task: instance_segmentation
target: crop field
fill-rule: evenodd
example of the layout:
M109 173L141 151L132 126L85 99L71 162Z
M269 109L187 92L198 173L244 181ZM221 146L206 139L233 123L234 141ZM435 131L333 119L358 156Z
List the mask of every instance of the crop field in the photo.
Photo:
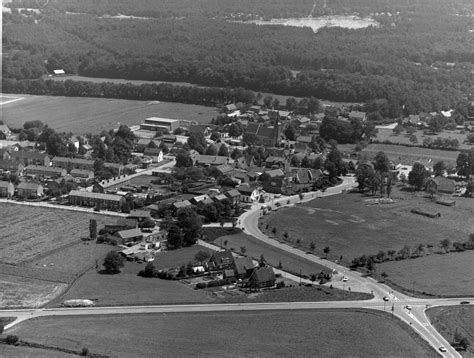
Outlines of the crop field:
M471 275L474 263L474 250L462 252L455 252L447 254L436 254L409 260L384 262L376 267L379 272L386 272L388 276L387 280L406 289L410 294L413 289L417 292L425 292L431 294L446 296L469 295L474 295L474 275Z
M222 246L228 249L233 249L237 252L241 252L241 247L245 247L247 256L258 260L262 254L269 265L276 267L281 263L283 270L294 273L299 274L300 272L304 275L310 276L312 274L317 274L326 268L325 267L304 259L255 239L248 235L242 233L228 236L224 236L215 240L214 244ZM225 241L227 241L227 245L225 245Z
M456 331L464 337L466 337L471 344L466 352L459 352L465 357L471 357L474 353L474 345L471 343L474 342L474 306L470 305L470 306L433 307L426 311L427 315L434 326L443 336L450 343L453 339Z
M345 356L360 357L438 357L437 353L414 333L408 330L406 325L398 320L391 320L387 314L363 310L310 310L301 311L275 311L187 313L134 315L55 317L35 319L12 328L9 333L28 341L77 350L86 345L91 352L116 357L127 357L131 356L150 357L158 356L169 357L207 357L211 356L224 357L341 357ZM134 331L140 334L129 334Z
M407 165L410 165L419 160L427 160L431 159L433 164L439 161L444 161L446 164L455 166L457 156L459 155L459 151L448 151L417 147L410 147L385 144L371 144L361 152L366 154L370 157L374 157L378 151L384 151L388 158L396 163L400 162Z
M460 144L460 149L470 149L471 145L464 143L467 137L467 134L463 134L458 131L444 131L439 133L435 135L424 135L422 130L418 130L413 134L417 136L418 144L421 144L425 138L429 138L436 139L437 137L446 138L457 139ZM391 129L383 129L379 128L376 139L379 141L385 141L387 140L393 143L406 144L411 144L410 140L410 136L403 132L399 135L395 135Z
M12 102L2 106L2 120L8 125L14 128L22 127L25 121L39 120L60 132L70 132L78 134L93 133L98 133L103 130L109 130L117 127L121 124L132 125L139 125L146 117L159 117L197 121L201 123L209 123L217 114L216 109L212 107L175 103L125 100L97 98L84 98L52 96L42 96L20 95L25 98L20 101Z
M115 218L95 214L81 213L66 210L42 208L38 207L21 206L13 204L2 203L0 207L0 216L2 219L0 223L0 262L15 264L30 260L38 255L46 253L63 246L78 241L80 238L89 236L89 220L93 218L97 220L98 228L102 227L104 223L115 222Z
M0 308L27 307L40 307L64 291L67 285L63 283L53 282L29 278L0 274L0 285L1 289L0 294Z
M308 249L312 241L316 246L315 254L325 257L323 250L326 246L330 247L329 259L338 259L342 256L342 263L349 264L353 258L363 255L377 254L381 250L400 250L406 245L412 247L419 244L432 244L437 251L441 240L448 238L452 241L466 242L470 232L474 232L474 204L469 198L456 198L456 207L447 207L436 204L425 197L425 193L406 193L394 187L392 196L397 201L393 204L379 205L367 205L366 201L369 197L354 193L319 198L301 205L281 209L263 217L260 227L270 236L294 244L299 240L302 247ZM428 211L439 212L442 217L434 219L410 213L411 208L421 208ZM273 228L277 230L273 235Z

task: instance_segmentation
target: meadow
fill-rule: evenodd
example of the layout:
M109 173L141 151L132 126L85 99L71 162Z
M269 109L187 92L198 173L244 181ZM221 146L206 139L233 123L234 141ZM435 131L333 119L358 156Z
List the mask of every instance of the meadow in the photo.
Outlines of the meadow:
M474 306L451 306L449 307L437 307L431 308L426 311L428 317L434 326L443 336L450 343L453 339L456 331L468 339L471 344L466 352L460 352L464 358L471 357L474 353L474 345L471 343L474 342Z
M456 198L456 207L447 207L436 204L428 199L424 193L411 193L394 188L392 193L395 203L383 205L367 205L366 200L371 198L357 193L352 193L320 198L303 204L281 209L262 218L260 228L268 235L295 245L299 243L303 250L308 250L312 241L315 245L315 253L319 256L325 257L323 250L326 246L330 247L329 259L333 260L342 258L342 263L348 265L356 256L376 254L381 250L400 250L406 245L412 247L419 244L433 245L436 251L441 240L448 238L452 241L467 241L468 235L474 228L474 208L469 198ZM433 219L410 213L411 208L421 208L428 211L440 212L441 218ZM275 227L276 234L272 233Z
M462 252L454 252L447 254L434 254L415 259L399 261L393 261L387 262L377 265L377 270L379 273L386 272L388 275L387 281L405 289L406 292L411 294L414 289L416 293L424 293L445 296L474 295L474 275L471 274L474 262L474 250Z
M18 335L23 340L71 349L80 349L87 346L91 352L117 357L141 356L142 357L167 356L220 357L309 357L339 357L343 356L360 357L437 357L437 353L414 333L408 330L405 324L396 319L392 321L386 313L363 310L330 310L229 312L153 314L139 315L87 316L41 318L22 323L12 328L9 333Z
M160 117L196 121L202 123L210 123L211 119L218 114L215 108L202 106L177 103L96 98L84 98L53 96L18 95L25 99L2 105L2 120L8 125L14 128L22 127L26 121L39 120L60 132L71 132L76 134L95 133L116 128L121 124L130 125L138 125L147 117Z

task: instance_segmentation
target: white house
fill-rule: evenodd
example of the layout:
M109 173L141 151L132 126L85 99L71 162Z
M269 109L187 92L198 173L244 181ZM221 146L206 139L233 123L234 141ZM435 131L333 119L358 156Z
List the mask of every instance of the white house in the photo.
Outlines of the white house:
M255 187L248 185L241 185L236 188L239 192L241 195L241 202L252 203L258 201L260 198L261 193L259 189Z

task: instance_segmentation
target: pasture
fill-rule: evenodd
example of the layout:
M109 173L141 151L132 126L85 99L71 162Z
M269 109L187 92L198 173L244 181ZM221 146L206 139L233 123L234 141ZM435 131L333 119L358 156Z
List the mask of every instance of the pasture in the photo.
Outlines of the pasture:
M391 320L386 313L363 310L332 310L253 311L249 312L205 312L131 315L86 316L39 318L15 326L9 332L27 341L78 350L85 346L93 353L119 357L140 356L207 357L211 356L226 357L332 357L350 356L355 357L437 357L437 353L424 341L397 319ZM129 334L134 331L140 334Z
M90 213L80 213L66 210L45 208L39 207L21 206L13 204L3 203L0 207L0 216L2 219L0 223L0 262L14 264L18 264L31 259L38 255L43 254L80 240L83 237L88 237L89 233L89 223L90 219L95 218L100 229L105 223L112 223L116 221L116 218Z
M382 205L367 205L366 200L370 198L357 193L351 193L319 198L306 203L284 208L263 217L260 228L268 235L295 245L299 242L303 250L308 250L312 241L316 245L315 253L319 256L325 257L323 250L326 246L330 247L329 259L333 260L342 258L342 263L348 265L356 256L376 254L381 250L400 250L406 245L413 247L418 244L438 246L441 240L448 238L452 241L467 242L469 233L474 231L474 207L470 198L456 198L456 207L446 207L436 204L425 197L425 193L408 193L395 188L392 193L395 203ZM421 207L425 210L439 212L442 217L435 219L413 214L409 211L415 207ZM276 228L276 235L272 232Z
M470 305L468 306L435 307L427 310L426 312L428 317L433 325L443 336L450 343L453 339L456 331L468 339L471 344L466 353L460 352L464 357L471 357L474 352L474 345L471 343L474 342L474 306Z
M8 125L14 128L22 127L26 121L39 120L59 132L70 132L78 134L93 133L99 133L103 130L109 130L123 124L131 126L140 124L147 117L160 117L196 121L202 123L210 123L211 119L217 115L216 108L177 103L123 100L117 99L47 96L20 95L25 99L20 101L12 102L2 106L2 120Z
M263 255L267 263L272 266L277 267L281 264L283 270L292 273L297 274L301 273L307 276L320 273L325 267L292 254L288 252L267 244L243 233L232 235L224 236L217 239L212 243L240 253L241 247L245 247L245 252L247 256L259 260L261 255Z
M474 295L474 275L472 275L472 271L474 263L474 250L462 252L454 252L446 254L434 254L415 259L399 261L389 261L377 265L377 271L380 273L385 272L388 274L387 281L395 283L398 287L403 287L407 293L411 293L413 289L418 293L425 292L431 294L445 296Z

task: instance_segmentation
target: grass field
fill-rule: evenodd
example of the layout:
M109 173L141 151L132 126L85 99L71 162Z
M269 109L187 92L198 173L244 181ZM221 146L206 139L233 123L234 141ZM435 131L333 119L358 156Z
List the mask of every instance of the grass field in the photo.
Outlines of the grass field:
M392 193L397 203L386 205L366 205L365 201L368 197L355 193L319 198L305 204L279 210L263 217L260 228L270 236L275 236L272 232L273 228L277 229L276 237L280 240L286 240L294 244L299 240L304 248L309 248L311 242L315 243L317 256L324 256L323 250L326 245L330 247L329 259L343 258L342 263L349 264L355 256L377 254L379 250L400 250L405 245L412 247L418 244L438 246L441 240L448 238L452 241L466 242L470 232L474 232L474 204L469 198L456 198L456 207L447 207L433 203L422 193L407 193L394 188ZM421 207L427 210L441 213L441 218L433 219L410 213L413 207ZM283 236L288 231L288 240Z
M17 264L71 243L79 241L81 237L87 237L89 234L89 220L93 218L97 220L98 227L102 227L106 223L112 223L116 221L116 218L101 215L85 213L81 213L64 210L35 207L21 206L3 203L0 207L0 262Z
M221 245L225 248L229 249L233 248L236 252L240 252L243 245L246 249L246 255L258 260L262 254L267 262L272 266L277 267L281 263L283 270L298 274L301 270L301 274L309 276L312 274L317 274L326 268L325 267L304 259L255 239L248 235L244 234L237 234L235 235L224 236L215 240L214 243L217 245ZM227 241L227 245L223 245L225 241Z
M387 280L405 288L410 294L413 289L417 292L425 292L431 294L447 296L466 295L474 295L474 275L471 274L474 267L474 250L456 253L442 254L436 254L409 260L386 262L378 265L377 269L379 273L384 272L388 274Z
M422 144L423 140L428 137L434 139L438 137L445 138L457 139L460 144L460 149L468 149L472 146L463 142L467 139L467 134L461 134L460 131L444 131L432 136L424 135L422 130L417 130L414 134L416 135L418 140L418 144ZM406 144L411 144L410 140L410 136L403 132L399 135L395 135L391 129L383 129L379 128L376 139L379 141L385 141L387 140L393 143Z
M2 105L2 120L11 127L22 127L25 121L33 120L39 120L60 132L71 132L79 134L90 133L98 133L102 130L107 130L118 127L118 123L129 125L138 125L146 118L155 116L176 119L191 120L203 123L209 123L217 114L216 109L212 107L165 102L155 103L147 101L139 101L97 98L85 98L46 96L19 95L25 99Z
M77 349L86 346L92 352L117 357L157 357L279 357L437 357L437 353L397 319L391 321L386 313L361 310L317 310L312 311L273 311L160 314L109 316L93 316L61 317L36 319L13 327L10 333L18 335L20 339L64 348Z
M19 346L1 345L0 348L2 358L19 358L17 357L30 358L73 358L73 357L77 358L77 354L70 354L63 352L27 347L23 346Z
M449 343L453 340L456 330L463 336L467 338L471 344L466 352L460 352L465 358L472 357L474 353L474 306L469 306L434 307L426 311L427 314L430 320L435 327L444 337Z
M146 266L136 262L126 262L122 272L116 275L101 274L94 270L90 271L78 279L65 295L59 300L53 301L51 305L59 305L63 300L79 298L97 299L97 305L151 304L192 303L203 303L214 302L215 299L210 292L196 290L178 281L172 281L153 278L143 278L136 275ZM196 246L173 251L167 251L159 254L153 263L157 269L180 266L194 260L194 255L201 250L212 252L200 246ZM102 245L111 250L112 246ZM102 261L98 263L102 269Z

